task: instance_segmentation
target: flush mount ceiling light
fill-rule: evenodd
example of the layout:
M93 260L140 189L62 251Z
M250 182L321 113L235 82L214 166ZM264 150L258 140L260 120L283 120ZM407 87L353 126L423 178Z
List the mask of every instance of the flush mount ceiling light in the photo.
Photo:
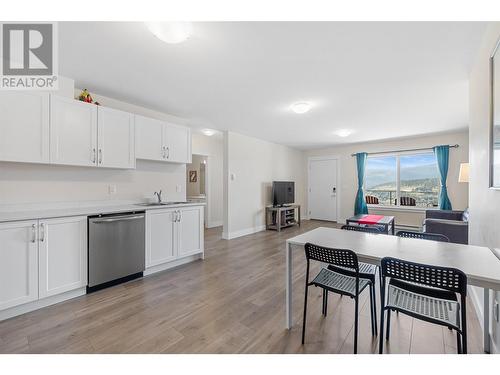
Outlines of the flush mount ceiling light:
M152 33L159 39L167 43L174 44L180 43L184 41L190 37L192 32L192 24L189 22L145 22L146 25L151 33Z
M308 112L312 107L311 103L307 102L295 102L297 103L293 103L290 108L291 108L292 111L298 114L302 114Z
M352 134L352 130L346 129L341 129L339 130L334 133L340 137L347 137Z
M201 131L204 135L209 136L213 136L216 132L215 130L211 129L202 129Z

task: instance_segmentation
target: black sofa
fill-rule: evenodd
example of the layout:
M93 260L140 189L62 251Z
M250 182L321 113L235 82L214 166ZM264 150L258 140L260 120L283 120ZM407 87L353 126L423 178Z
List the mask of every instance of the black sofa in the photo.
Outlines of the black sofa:
M469 213L467 208L465 211L451 210L426 210L426 217L423 224L423 231L426 233L431 233L442 234L448 237L451 242L464 244L468 244L468 229Z

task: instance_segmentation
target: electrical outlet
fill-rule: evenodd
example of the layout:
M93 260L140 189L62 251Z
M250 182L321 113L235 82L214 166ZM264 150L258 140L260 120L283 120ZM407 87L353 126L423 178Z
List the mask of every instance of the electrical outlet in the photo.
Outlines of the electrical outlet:
M108 193L111 194L116 194L117 190L116 185L108 185Z

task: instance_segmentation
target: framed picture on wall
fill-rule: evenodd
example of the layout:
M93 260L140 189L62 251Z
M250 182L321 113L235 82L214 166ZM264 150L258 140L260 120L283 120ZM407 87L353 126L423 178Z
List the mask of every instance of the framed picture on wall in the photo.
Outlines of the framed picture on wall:
M193 170L194 171L189 171L189 182L194 183L198 182L197 181L197 171Z

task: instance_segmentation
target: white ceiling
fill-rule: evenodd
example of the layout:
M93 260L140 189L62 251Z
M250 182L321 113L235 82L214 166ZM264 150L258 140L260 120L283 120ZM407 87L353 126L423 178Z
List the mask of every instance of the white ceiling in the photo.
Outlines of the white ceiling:
M190 119L195 126L234 131L271 141L306 149L344 143L393 138L463 129L468 126L468 77L473 58L486 25L482 23L462 22L402 23L338 22L235 22L197 23L193 25L194 35L183 44L169 45L154 37L142 23L103 22L82 23L66 22L59 25L60 74L75 79L77 86L104 95ZM298 115L288 110L291 103L304 100L313 102L314 106L309 113ZM343 139L333 133L340 129L352 129L353 134Z

